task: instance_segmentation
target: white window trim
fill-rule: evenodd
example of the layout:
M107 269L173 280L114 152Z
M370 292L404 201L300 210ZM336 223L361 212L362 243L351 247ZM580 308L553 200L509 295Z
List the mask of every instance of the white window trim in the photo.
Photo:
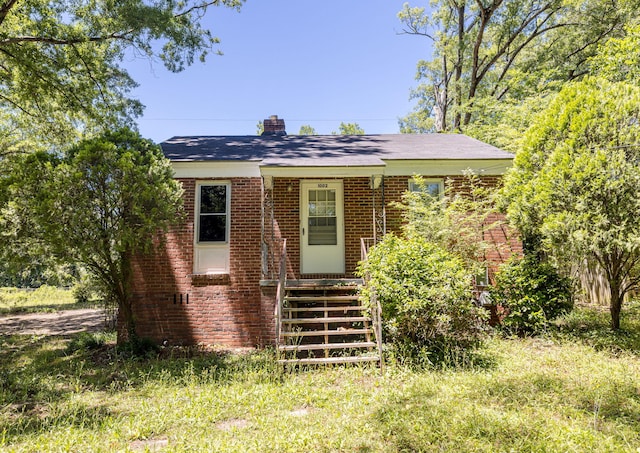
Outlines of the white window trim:
M231 219L231 182L227 180L204 180L196 182L196 188L194 212L194 274L229 274L230 231ZM226 186L226 222L225 241L215 242L199 242L200 228L200 212L201 190L202 186Z

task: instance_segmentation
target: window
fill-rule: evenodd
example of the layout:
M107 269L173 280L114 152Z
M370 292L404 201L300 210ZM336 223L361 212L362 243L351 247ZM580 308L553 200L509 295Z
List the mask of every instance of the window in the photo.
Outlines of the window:
M489 273L488 267L485 265L484 269L474 276L476 286L483 287L490 286Z
M436 198L442 197L444 190L443 185L443 181L440 179L424 179L423 181L424 187L422 187L413 179L409 181L409 190L412 192L423 192L428 194Z
M228 242L228 234L229 216L228 211L229 189L227 184L218 184L214 185L199 185L198 231L198 243L224 243Z
M208 181L196 184L196 199L195 220L196 218L194 245L194 274L224 274L229 272L230 252L230 217L231 185L227 182Z
M315 190L309 190L308 195L309 199L308 214L309 227L308 232L308 237L309 245L337 245L337 224L336 201L336 189L317 189Z

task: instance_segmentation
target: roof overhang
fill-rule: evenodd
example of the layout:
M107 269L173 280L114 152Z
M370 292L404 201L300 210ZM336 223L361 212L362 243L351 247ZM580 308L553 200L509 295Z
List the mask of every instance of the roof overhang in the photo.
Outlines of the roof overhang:
M390 160L386 161L385 176L401 176L408 175L437 176L453 176L462 174L465 170L470 170L474 173L480 176L487 175L503 175L513 164L512 159L441 159L439 160Z
M223 178L268 176L277 177L300 178L333 178L368 177L373 175L398 176L409 176L417 174L424 176L453 176L462 174L466 170L470 170L479 175L503 175L512 165L512 159L486 159L472 160L468 159L410 160L380 160L364 162L358 165L324 165L320 159L313 164L307 160L302 159L283 162L235 161L220 161L172 162L175 178Z
M260 177L259 162L249 161L194 161L184 162L174 161L172 164L175 178L222 178L245 177Z
M384 174L384 166L378 167L261 167L261 175L266 176L296 178L337 178L360 177L366 177L378 174Z

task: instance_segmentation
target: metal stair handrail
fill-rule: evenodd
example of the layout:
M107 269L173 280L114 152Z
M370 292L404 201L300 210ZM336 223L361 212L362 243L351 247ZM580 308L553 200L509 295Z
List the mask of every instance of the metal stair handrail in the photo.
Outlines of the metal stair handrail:
M369 288L371 316L380 362L380 368L383 372L384 366L382 343L382 309L374 287ZM370 247L375 244L375 238L361 238L361 257L362 261L366 260ZM365 286L369 282L370 277L367 272L363 277Z
M282 240L282 246L279 265L279 275L276 293L275 321L276 325L275 327L276 349L278 351L280 344L282 317L283 300L284 301L287 270L287 259L286 238Z

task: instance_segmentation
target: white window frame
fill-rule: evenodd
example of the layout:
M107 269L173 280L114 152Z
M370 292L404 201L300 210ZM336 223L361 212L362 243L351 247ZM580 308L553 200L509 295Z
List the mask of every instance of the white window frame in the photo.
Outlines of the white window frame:
M485 287L490 286L489 269L485 262L485 265L482 271L474 276L474 282L476 286Z
M440 178L422 178L426 185L434 184L438 184L438 198L442 198L444 195L444 179ZM414 178L410 178L408 182L408 190L411 192L419 192L416 186L416 182Z
M219 180L203 180L196 183L194 218L194 274L227 274L229 271L230 231L231 219L231 182ZM200 213L202 188L208 186L226 186L226 204L225 241L204 241L200 242Z

